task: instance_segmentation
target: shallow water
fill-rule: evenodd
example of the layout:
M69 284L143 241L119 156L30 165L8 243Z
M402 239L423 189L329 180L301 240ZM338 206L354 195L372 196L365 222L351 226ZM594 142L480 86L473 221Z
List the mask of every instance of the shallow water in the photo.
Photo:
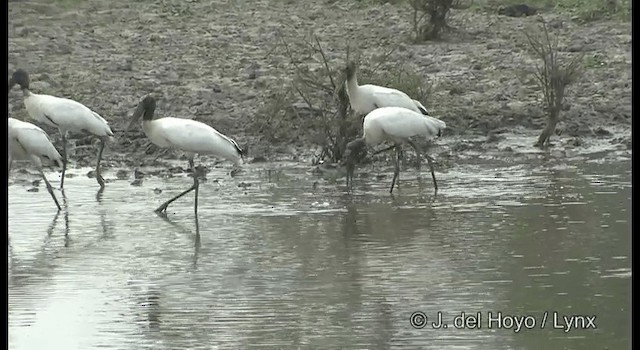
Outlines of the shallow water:
M96 180L80 176L66 179L65 199L56 191L65 210L56 215L55 205L42 185L39 192L27 192L28 186L17 179L37 179L29 174L13 172L9 188L9 345L11 349L202 349L262 347L271 348L397 348L402 346L439 349L576 349L629 348L631 335L631 162L588 159L566 163L552 160L515 164L480 162L458 165L437 174L441 190L434 199L431 178L425 172L419 180L414 169L401 173L401 188L393 197L387 193L391 178L390 169L375 167L371 176L356 178L354 194L346 195L343 178L336 183L313 176L307 167L273 163L269 172L255 165L240 177L230 178L221 167L214 169L200 188L198 238L193 213L193 194L170 205L167 220L153 214L153 208L192 184L187 176L145 179L142 186L130 186L131 180L112 181L98 200ZM595 329L571 330L554 329L553 312L563 315L595 315ZM536 329L497 328L497 322L488 323L489 312L531 317ZM481 316L479 329L456 329L452 319L462 312ZM418 330L410 325L410 316L418 310L429 316L427 327ZM432 329L438 310L449 328ZM541 324L545 310L549 314L543 330ZM55 187L59 175L48 174ZM357 171L361 176L372 170L366 167Z

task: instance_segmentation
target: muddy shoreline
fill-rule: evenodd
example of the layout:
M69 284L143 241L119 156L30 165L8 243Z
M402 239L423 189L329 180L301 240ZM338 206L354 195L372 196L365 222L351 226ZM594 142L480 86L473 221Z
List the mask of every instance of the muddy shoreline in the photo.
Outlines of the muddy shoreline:
M562 52L585 52L586 71L581 80L569 89L566 108L550 150L536 152L532 146L545 123L531 72L536 67L520 36L523 29L536 23L535 17L511 18L484 11L461 10L452 12L450 23L460 29L439 42L413 46L408 39L410 32L409 12L405 6L387 4L366 6L348 1L335 3L272 1L209 2L172 0L131 2L91 0L72 2L31 1L9 2L9 73L20 67L32 72L32 91L77 99L109 120L116 137L108 146L103 163L105 169L132 169L149 166L164 167L168 159L181 160L180 152L161 150L149 143L139 128L126 132L128 120L140 98L152 92L159 100L158 115L192 118L208 123L250 149L246 162L287 161L309 163L320 150L310 139L293 135L289 140L269 141L253 123L254 118L264 118L265 106L275 91L285 88L291 81L289 61L275 47L275 36L279 31L291 36L311 30L321 38L335 64L343 63L345 46L350 42L363 55L374 57L395 47L392 61L409 62L418 73L434 81L433 93L424 104L448 125L447 131L430 152L435 155L439 168L483 154L515 159L522 153L554 154L559 156L595 152L631 152L631 24L609 20L580 25L561 13L542 13L545 19L554 23L561 35L560 47ZM94 139L83 135L71 135L71 167L94 166L97 149ZM9 93L9 116L25 120L26 114L19 90ZM56 145L60 147L60 134L45 127ZM204 166L212 166L216 160L211 157L199 157Z

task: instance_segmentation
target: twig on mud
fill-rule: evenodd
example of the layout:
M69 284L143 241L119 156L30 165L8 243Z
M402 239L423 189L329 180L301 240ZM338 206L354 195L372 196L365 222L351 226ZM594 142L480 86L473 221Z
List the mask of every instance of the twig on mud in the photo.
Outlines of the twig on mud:
M309 107L311 109L312 113L315 109L312 104L310 100L307 97L300 89L297 85L297 84L294 83L292 84L294 88Z
M316 43L317 43L319 51L323 59L324 65L327 71L327 73L329 77L333 88L332 90L336 90L336 85L335 83L329 67L328 62L317 35L314 35Z
M382 67L383 64L389 61L389 57L397 50L397 46L392 48L388 51L389 52L384 53L381 58L379 63L372 69L371 70L371 74L376 73L379 68Z

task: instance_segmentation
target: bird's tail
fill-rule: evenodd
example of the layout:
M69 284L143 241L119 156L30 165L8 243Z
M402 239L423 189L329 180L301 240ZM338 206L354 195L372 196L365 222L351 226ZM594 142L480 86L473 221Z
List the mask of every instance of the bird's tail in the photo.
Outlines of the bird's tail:
M422 103L414 99L413 100L413 101L420 112L424 115L429 115L429 113Z

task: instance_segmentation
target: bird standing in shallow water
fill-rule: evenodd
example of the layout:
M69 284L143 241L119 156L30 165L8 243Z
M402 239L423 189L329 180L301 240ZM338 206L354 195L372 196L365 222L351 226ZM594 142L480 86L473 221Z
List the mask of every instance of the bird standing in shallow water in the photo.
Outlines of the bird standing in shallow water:
M436 118L423 115L402 107L382 107L374 110L365 116L363 124L363 136L348 143L346 147L345 160L347 171L347 185L350 190L353 186L353 176L355 167L366 155L368 146L374 146L386 141L391 141L395 145L387 149L395 148L396 154L394 175L391 186L390 192L392 192L398 178L400 170L400 159L401 145L406 142L415 150L418 156L418 168L420 160L421 150L409 137L422 136L428 139L434 138L441 135L441 130L446 128L446 123ZM438 189L431 157L426 154L434 184L435 192Z
M377 108L386 107L403 107L420 114L429 116L429 114L425 107L418 101L413 99L403 92L399 90L370 84L358 85L357 74L358 69L356 63L352 61L347 63L347 65L344 71L346 78L345 83L347 93L351 107L358 115L366 115ZM400 156L402 159L402 151L400 150ZM420 163L418 161L418 169Z
M42 157L61 166L62 162L61 156L50 141L48 135L40 128L33 124L12 118L8 118L8 136L9 140L8 145L9 149L8 170L10 172L13 160L30 160L37 168L40 174L44 180L48 191L60 211L61 207L57 199L49 182L44 174L42 167Z
M63 188L66 169L68 161L67 156L66 137L67 131L86 131L98 137L101 141L101 145L99 150L96 168L96 178L101 188L104 188L105 183L100 171L100 164L106 141L114 135L109 126L107 121L98 114L82 104L73 100L48 95L32 93L29 89L29 85L30 81L28 73L22 69L18 69L13 74L9 82L9 92L15 84L20 86L23 93L25 106L28 113L31 118L41 123L58 128L62 136L63 150L63 161L61 183L60 187Z
M242 157L244 153L235 141L219 132L207 124L188 119L165 117L154 120L154 114L156 106L156 100L151 96L146 96L139 104L132 118L129 128L142 117L142 127L147 137L156 145L163 148L170 148L182 151L187 155L194 180L193 186L163 204L154 211L159 214L166 214L166 210L169 204L195 189L195 197L194 212L197 217L198 193L199 183L194 164L194 158L196 154L209 154L232 161L237 169L243 165Z

